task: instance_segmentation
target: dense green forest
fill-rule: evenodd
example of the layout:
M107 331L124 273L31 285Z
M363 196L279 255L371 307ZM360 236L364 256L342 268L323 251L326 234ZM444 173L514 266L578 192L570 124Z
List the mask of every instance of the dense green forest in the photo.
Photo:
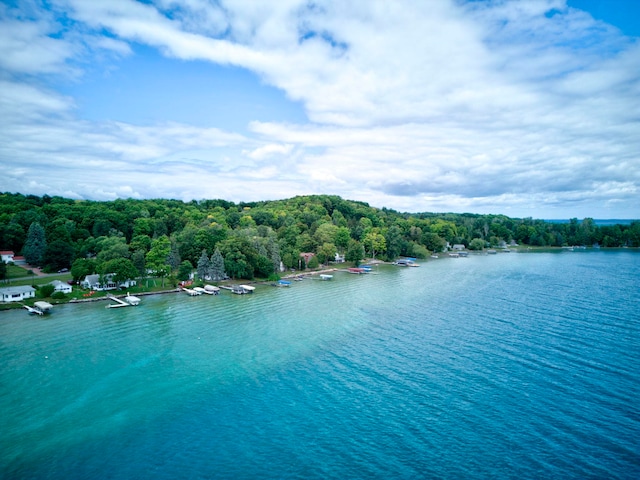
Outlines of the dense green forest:
M0 197L0 249L24 255L28 263L52 272L68 267L76 280L88 274L116 272L119 277L154 276L184 279L194 268L201 277L266 278L276 276L281 263L288 268L306 267L300 253L311 252L308 268L332 261L337 251L356 264L368 256L390 261L400 256L424 258L434 251L441 251L448 244L463 244L474 250L513 243L535 246L598 245L603 247L640 246L640 222L623 225L597 226L592 219L572 219L567 223L552 223L530 218L516 219L502 215L403 213L329 195L301 196L285 200L235 203L223 200L182 201L159 199L144 200L80 201L57 197L2 193Z

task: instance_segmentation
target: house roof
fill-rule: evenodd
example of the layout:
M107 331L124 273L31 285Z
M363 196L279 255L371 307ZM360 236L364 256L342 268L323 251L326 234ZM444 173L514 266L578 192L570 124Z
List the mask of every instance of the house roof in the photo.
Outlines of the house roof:
M3 295L31 292L35 292L34 288L30 286L13 286L15 287L10 287L0 288L0 294L5 294Z
M59 280L54 280L49 284L56 286L56 287L58 286L71 287L68 284Z
M9 255L13 256L14 254L14 252L12 251L0 251L0 255Z

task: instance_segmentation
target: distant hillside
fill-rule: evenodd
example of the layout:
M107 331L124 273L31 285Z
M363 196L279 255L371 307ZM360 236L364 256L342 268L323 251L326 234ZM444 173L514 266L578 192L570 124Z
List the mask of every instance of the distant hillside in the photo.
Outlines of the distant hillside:
M240 278L267 277L277 272L281 261L288 269L301 267L301 252L314 253L310 261L324 263L334 259L336 252L355 264L368 256L390 260L400 256L425 257L434 251L440 251L448 244L462 244L471 249L495 247L511 243L538 246L588 245L598 244L603 247L640 246L640 222L600 225L592 219L574 219L564 222L510 218L504 215L404 213L330 195L301 196L280 200L236 203L220 199L185 202L167 199L96 201L80 201L56 197L1 193L0 198L0 249L22 254L33 263L51 270L73 267L74 276L112 268L119 262L137 270L142 275L151 268L168 276L178 275L181 265L185 272L189 263L193 268L210 261L217 249L222 256L226 272Z

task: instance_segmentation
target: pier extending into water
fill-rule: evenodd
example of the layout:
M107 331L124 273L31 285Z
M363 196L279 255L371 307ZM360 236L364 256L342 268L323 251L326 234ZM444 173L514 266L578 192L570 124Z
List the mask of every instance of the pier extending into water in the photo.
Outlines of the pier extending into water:
M106 308L118 308L122 307L137 306L140 302L140 298L127 294L124 300L113 295L107 295L107 298L115 302L106 306Z

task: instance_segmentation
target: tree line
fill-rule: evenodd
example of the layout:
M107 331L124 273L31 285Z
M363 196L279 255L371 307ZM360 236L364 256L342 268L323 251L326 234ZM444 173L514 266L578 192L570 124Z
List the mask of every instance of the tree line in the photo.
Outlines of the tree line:
M148 276L186 278L194 269L201 278L221 279L226 277L247 279L276 277L282 265L287 268L313 267L334 260L336 253L356 264L367 256L389 261L401 256L424 258L432 252L442 251L447 244L463 244L472 250L515 243L534 246L597 245L604 247L640 246L640 222L600 226L590 218L559 223L500 215L419 213L404 213L330 195L300 196L284 200L235 203L221 199L184 202L168 199L96 201L76 200L58 197L2 193L0 197L0 249L22 254L30 265L43 267L46 272L69 268L75 280L93 273L114 273L120 279ZM303 258L300 253L314 253Z

